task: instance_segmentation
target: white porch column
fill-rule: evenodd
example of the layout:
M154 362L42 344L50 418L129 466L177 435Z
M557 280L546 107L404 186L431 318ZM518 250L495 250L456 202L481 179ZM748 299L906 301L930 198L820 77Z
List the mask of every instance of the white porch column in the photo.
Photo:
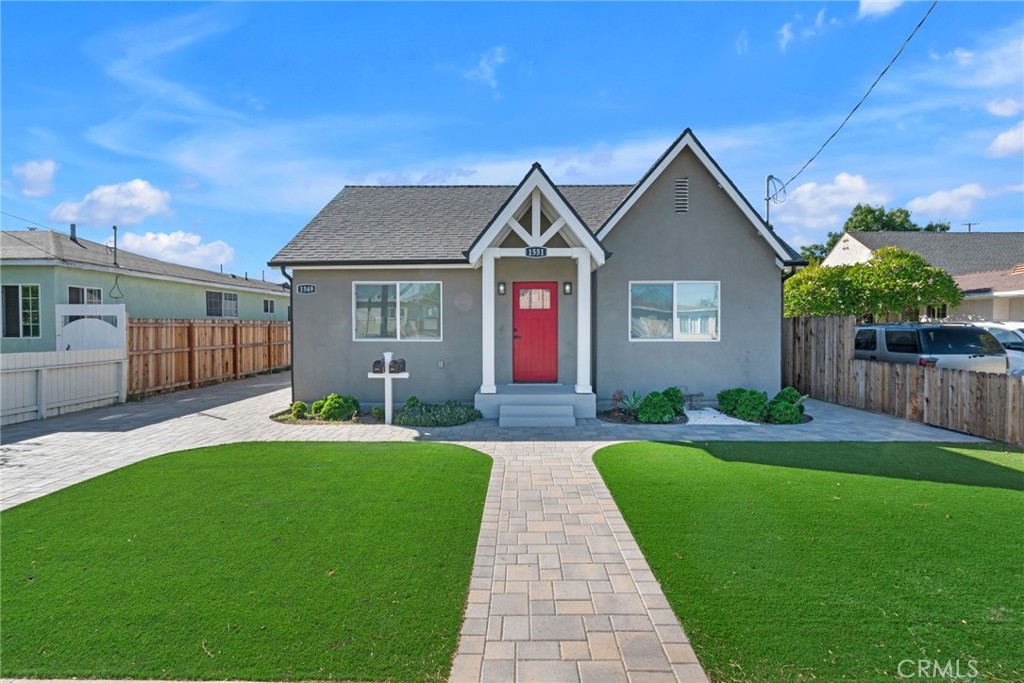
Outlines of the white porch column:
M589 253L581 253L576 257L577 265L577 378L575 389L576 394L588 394L593 392L591 381L591 278L590 257Z
M479 393L486 394L496 394L495 372L495 254L489 249L484 252L482 263L482 286L481 295L482 317L482 384Z

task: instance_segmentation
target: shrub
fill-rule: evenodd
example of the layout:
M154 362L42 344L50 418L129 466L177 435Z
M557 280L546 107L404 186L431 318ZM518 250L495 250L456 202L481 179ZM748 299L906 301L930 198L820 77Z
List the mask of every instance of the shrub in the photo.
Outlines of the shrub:
M301 401L295 401L291 407L291 414L294 419L299 420L304 419L308 411L307 404Z
M750 422L764 422L768 414L768 399L765 393L752 390L746 390L744 394L740 397L736 404L735 410L732 414L739 419Z
M623 397L620 403L622 410L628 413L635 415L642 405L645 399L635 391L628 395Z
M775 424L800 424L803 420L802 405L790 403L784 400L774 400L769 404L768 411L768 422Z
M385 408L378 406L376 406L371 409L371 414L376 420L384 421L385 417Z
M801 395L799 391L793 387L790 386L782 389L772 400L772 402L782 401L799 407L803 413L803 402L806 396Z
M741 388L734 388L721 391L717 394L717 398L720 411L731 416L735 413L736 407L739 401L749 390Z
M336 393L328 396L325 400L320 412L321 419L329 421L351 420L358 413L360 409L358 401L353 397L348 395L344 396L340 396Z
M641 422L658 424L671 422L676 415L671 402L662 392L650 392L643 400L642 404L636 414L636 419Z
M441 404L422 403L415 397L411 397L393 418L394 424L404 426L429 427L455 426L464 424L483 418L482 414L473 407L451 400Z
M310 410L310 414L314 416L319 416L325 403L326 399L319 399L313 403Z
M684 414L684 395L679 387L672 386L667 388L660 393L668 400L676 416Z

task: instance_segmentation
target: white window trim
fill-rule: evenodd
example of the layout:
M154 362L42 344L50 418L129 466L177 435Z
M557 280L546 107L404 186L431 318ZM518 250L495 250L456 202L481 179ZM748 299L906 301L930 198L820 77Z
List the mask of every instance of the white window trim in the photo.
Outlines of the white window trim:
M69 290L73 288L82 289L84 299L83 303L88 304L88 290L95 290L99 292L100 296L100 300L99 304L103 304L103 291L101 287L95 287L73 284L69 284L68 287ZM70 291L69 293L69 304L70 302Z
M722 338L722 304L721 281L715 280L629 280L627 295L628 300L627 323L627 338L629 342L644 343L652 342L659 343L719 343ZM678 337L676 327L676 308L677 284L714 284L718 286L718 338L684 337ZM634 284L639 285L668 285L672 287L672 322L671 326L673 337L664 339L636 339L632 337L632 288Z
M276 314L276 300L268 298L264 298L263 301L264 314L272 315Z
M417 280L400 280L366 281L352 281L351 305L352 341L362 343L370 342L437 343L443 341L444 314L443 309L443 282L432 280L421 281ZM439 288L439 336L436 338L404 339L401 335L401 288L402 284L437 284ZM356 317L357 311L356 288L361 285L394 285L396 289L395 294L396 324L396 337L357 338L357 322Z
M239 315L238 304L240 303L237 292L230 292L214 289L206 289L204 292L204 307L206 307L206 317L216 319L239 319ZM206 295L210 293L220 294L221 298L221 315L210 315ZM223 315L224 305L224 295L234 295L235 297L236 310L235 315Z
M15 286L19 287L18 298L18 329L19 335L16 337L2 337L5 339L42 339L42 289L41 285L33 283L12 283L6 286ZM23 302L24 296L21 289L25 287L37 287L37 299L39 303L39 335L27 336L22 334L24 325L23 320Z

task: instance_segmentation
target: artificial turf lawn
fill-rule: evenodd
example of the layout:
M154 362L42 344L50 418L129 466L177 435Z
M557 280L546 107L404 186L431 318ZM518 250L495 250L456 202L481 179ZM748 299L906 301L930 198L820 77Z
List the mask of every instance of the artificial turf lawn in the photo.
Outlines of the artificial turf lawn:
M458 638L491 467L491 458L459 446L432 444L245 443L181 452L147 460L5 511L2 517L2 676L277 680L281 679L440 680L447 678Z
M632 443L604 448L593 458L712 681L856 681L899 680L899 661L913 659L901 672L917 674L916 659L960 662L960 676L969 676L972 658L981 679L1024 681L1024 455L994 445L914 443L713 443L694 444Z

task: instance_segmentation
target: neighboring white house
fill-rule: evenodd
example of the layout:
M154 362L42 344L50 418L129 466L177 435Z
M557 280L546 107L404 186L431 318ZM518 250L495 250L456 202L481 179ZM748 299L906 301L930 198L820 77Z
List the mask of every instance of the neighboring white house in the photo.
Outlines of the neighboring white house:
M1007 233L995 232L923 232L882 231L878 232L845 232L822 263L824 267L867 262L879 248L893 247L917 253L933 266L941 268L954 278L964 294L964 302L954 310L947 310L946 305L926 306L921 311L921 318L932 320L1024 320L1024 232Z

